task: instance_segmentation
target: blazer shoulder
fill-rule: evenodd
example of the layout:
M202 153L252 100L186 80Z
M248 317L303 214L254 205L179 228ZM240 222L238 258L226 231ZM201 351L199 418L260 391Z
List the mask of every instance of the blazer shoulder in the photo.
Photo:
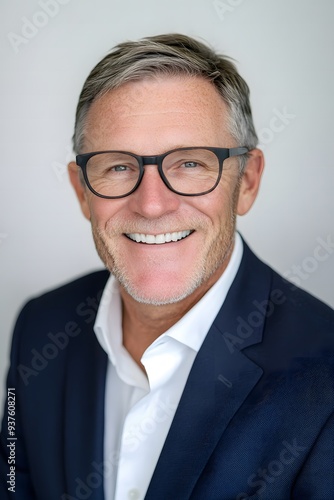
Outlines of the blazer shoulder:
M78 278L72 281L29 300L23 307L18 316L15 327L13 337L13 345L20 338L23 343L36 344L47 341L47 334L51 332L62 332L67 329L84 328L90 325L94 322L102 294L107 281L110 275L108 271L102 270ZM30 335L25 335L26 331Z
M107 270L99 270L77 278L72 281L45 292L28 300L23 306L22 311L23 312L28 309L38 307L44 307L49 305L53 307L58 306L64 306L89 296L95 296L99 299L102 294L103 290L110 275Z
M284 278L273 270L272 271L272 291L277 291L281 293L283 302L288 313L293 314L302 324L306 324L310 323L313 327L315 323L329 328L334 335L334 309L308 292L298 287Z
M247 280L251 275L251 278L258 283L266 275L269 283L270 293L276 301L279 305L284 304L283 310L297 315L302 322L307 322L310 318L321 323L326 323L334 329L334 312L333 308L311 294L286 279L278 273L269 265L264 262L256 256L243 239L244 249L244 254L243 263L246 269ZM275 306L275 300L273 301Z
M277 339L285 340L285 349L297 342L306 349L316 349L317 344L322 353L326 346L328 351L334 353L334 310L328 305L283 277L256 256L244 241L244 256L240 268L239 285L235 294L237 298L241 296L242 291L248 287L250 290L248 300L250 304L249 309L244 315L240 314L246 323L263 314L264 326L264 339L269 336L271 340L277 332Z

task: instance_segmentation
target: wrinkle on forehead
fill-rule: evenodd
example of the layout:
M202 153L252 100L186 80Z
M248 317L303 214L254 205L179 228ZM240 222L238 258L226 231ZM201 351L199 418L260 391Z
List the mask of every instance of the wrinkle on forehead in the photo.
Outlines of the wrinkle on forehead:
M86 125L86 147L97 142L96 150L106 148L109 137L111 142L127 135L136 136L145 129L146 133L158 140L161 133L162 143L169 130L172 137L174 130L185 136L183 142L193 135L196 143L196 136L204 137L199 145L215 145L210 138L218 129L221 135L227 135L227 107L215 88L210 82L200 77L162 77L127 83L118 88L107 93L93 103L88 113ZM171 150L173 140L171 137Z
M204 106L212 107L213 100L217 101L213 104L226 112L226 106L214 85L204 78L196 77L173 76L171 77L164 77L148 78L138 81L129 82L116 89L108 92L94 101L90 109L89 114L94 114L94 107L103 108L110 113L130 116L137 113L139 107L143 114L145 109L153 107L152 111L146 111L146 113L154 113L154 105L148 97L154 92L155 96L154 100L162 107L166 107L166 113L178 112L176 113L189 112L189 100L191 100L191 104L194 109ZM171 84L174 88L174 92L170 94ZM181 91L183 98L181 102L179 96ZM184 112L181 107L185 107ZM176 109L173 110L174 105Z

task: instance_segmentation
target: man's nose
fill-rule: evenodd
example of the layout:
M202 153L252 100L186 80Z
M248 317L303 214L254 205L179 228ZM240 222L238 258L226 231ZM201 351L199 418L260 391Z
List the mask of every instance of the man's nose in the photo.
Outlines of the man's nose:
M170 190L164 183L159 173L157 165L145 165L143 177L139 186L133 194L129 196L129 202L132 210L147 218L157 218L162 216L169 212L172 212L178 209L181 201L180 196Z

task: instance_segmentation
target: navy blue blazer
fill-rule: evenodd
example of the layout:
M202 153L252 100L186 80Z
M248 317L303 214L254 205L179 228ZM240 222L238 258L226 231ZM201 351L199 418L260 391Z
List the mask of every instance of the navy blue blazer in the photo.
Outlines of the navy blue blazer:
M261 498L270 500L307 499L329 500L334 498L334 311L321 302L287 282L257 258L245 244L241 266L220 311L215 319L195 360L145 498L149 500L236 500ZM16 389L16 440L8 439L7 412L4 418L1 441L1 475L0 498L20 500L103 500L103 473L109 473L115 463L103 455L104 423L104 400L107 359L92 330L99 301L108 276L106 270L91 274L30 301L22 310L14 331L7 387ZM9 474L9 461L15 453L15 495L9 489L14 476Z

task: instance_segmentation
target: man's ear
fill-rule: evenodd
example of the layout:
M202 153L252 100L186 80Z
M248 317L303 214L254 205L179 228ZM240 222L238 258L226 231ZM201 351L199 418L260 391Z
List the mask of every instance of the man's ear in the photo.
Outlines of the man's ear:
M76 193L82 211L85 217L90 221L90 210L87 198L86 186L83 183L80 174L79 168L76 163L72 161L68 165L68 170L71 183Z
M249 152L249 157L246 164L245 169L240 182L240 187L237 208L237 215L245 215L250 209L254 202L257 196L264 167L264 159L263 152L259 149L255 148Z

